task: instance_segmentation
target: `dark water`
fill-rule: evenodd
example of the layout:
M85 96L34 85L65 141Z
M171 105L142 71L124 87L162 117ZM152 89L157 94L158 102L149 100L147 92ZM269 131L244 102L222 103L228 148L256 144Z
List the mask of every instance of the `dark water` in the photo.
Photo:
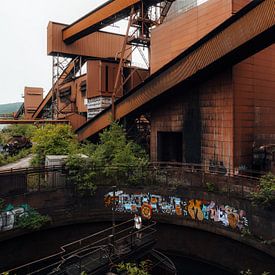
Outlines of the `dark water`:
M231 273L218 267L205 263L197 260L179 256L173 255L167 255L173 262L175 265L177 269L178 275L211 275L232 275L235 273Z

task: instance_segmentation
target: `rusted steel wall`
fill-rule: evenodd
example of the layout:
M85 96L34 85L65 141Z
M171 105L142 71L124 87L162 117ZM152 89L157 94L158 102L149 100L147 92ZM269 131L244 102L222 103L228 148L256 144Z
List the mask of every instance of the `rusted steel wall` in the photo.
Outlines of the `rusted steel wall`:
M89 60L87 63L87 98L89 99L94 97L103 96L111 96L114 90L115 81L117 73L118 68L118 64L116 63L107 62L95 60ZM122 96L123 90L121 89L119 90L118 90L116 94L118 97Z
M62 24L58 23L49 22L47 30L47 51L48 55L54 55L57 53L76 56L80 55L84 56L102 58L115 58L121 50L124 40L124 36L103 32L97 32L80 39L74 43L70 45L66 45L63 41L62 36L62 31L67 25Z
M85 99L87 99L87 74L84 75L76 79L75 84L76 96L75 101L76 99L76 104L77 110L79 113L83 113L87 112L87 106L85 103ZM82 85L86 85L86 91L81 91L81 87Z
M161 104L152 111L151 120L151 129L150 150L152 162L158 159L157 153L158 149L157 138L157 132L182 132L183 136L183 162L189 162L188 156L188 152L192 151L197 154L196 144L193 144L192 141L197 138L201 138L200 145L201 162L208 166L211 160L222 162L225 167L232 169L233 161L233 99L231 69L221 73L198 86L191 89L183 94L179 93ZM190 122L189 113L193 116L194 111L190 106L194 108L194 104L193 100L195 93L198 93L199 103L199 116L194 117L194 121L191 123L193 128L197 124L201 125L191 137L189 133L193 130L188 128L188 123ZM197 131L201 131L200 135Z
M24 115L25 119L31 119L33 114L42 101L43 99L43 88L29 87L25 87L24 92L24 105L25 113Z
M240 1L234 0L210 0L205 3L186 12L180 14L152 31L151 60L151 73L153 73L171 60L184 50L196 42L228 18L239 9L249 3L249 0L244 0Z
M187 51L185 51L160 71L147 79L144 84L139 86L128 96L116 102L116 119L122 118L153 100L159 97L176 86L182 84L187 84L189 78L199 77L210 69L219 64L218 68L235 64L258 51L264 46L268 46L273 42L273 38L270 34L274 29L274 16L272 12L274 0L266 0L262 2L252 2L250 6L244 11L227 21L221 26ZM111 111L109 108L108 111L104 112L95 118L91 120L77 131L79 140L83 140L88 137L93 135L109 125ZM265 43L262 46L261 42Z
M84 124L86 122L87 118L79 114L75 113L72 114L70 114L66 116L66 118L70 123L71 127L72 125L73 130L75 130Z
M231 69L228 70L215 76L200 86L200 103L202 123L202 163L209 166L211 160L217 163L223 162L224 167L232 169L233 167L233 102L232 79Z
M262 145L271 144L275 143L275 86L275 46L273 45L269 47L238 64L233 68L234 90L234 136L235 166L246 165L251 165L252 157L253 144L258 147Z

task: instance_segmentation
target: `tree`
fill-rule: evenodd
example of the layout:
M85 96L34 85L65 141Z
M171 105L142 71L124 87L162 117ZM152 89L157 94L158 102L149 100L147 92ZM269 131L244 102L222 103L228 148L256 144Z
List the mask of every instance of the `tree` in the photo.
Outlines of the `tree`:
M33 135L37 128L33 125L18 125L14 124L16 125L10 125L2 130L2 134L3 133L10 138L14 136L23 136L30 139L34 136Z
M66 162L66 166L68 169L68 181L76 186L76 190L78 191L80 195L84 196L85 195L93 195L93 194L96 189L95 181L96 173L92 162L90 158L82 156L78 154L73 154L75 155L70 155Z
M105 130L100 135L100 142L95 147L94 151L91 155L92 161L96 167L103 169L103 174L108 177L112 180L120 181L120 183L123 181L132 184L138 184L142 176L143 169L148 166L149 159L145 151L137 144L130 140L127 140L126 134L123 128L117 123L113 122L110 126L110 128Z
M44 165L45 157L47 155L65 155L72 154L77 151L78 144L76 137L73 132L71 127L68 125L47 125L38 129L34 132L33 141L33 149L34 157L31 163L36 166L39 165Z

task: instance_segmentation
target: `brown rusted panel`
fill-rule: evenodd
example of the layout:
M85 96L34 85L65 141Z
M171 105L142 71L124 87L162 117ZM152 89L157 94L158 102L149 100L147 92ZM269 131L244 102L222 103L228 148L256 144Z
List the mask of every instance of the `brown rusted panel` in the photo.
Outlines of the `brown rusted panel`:
M80 113L86 113L87 111L87 106L85 103L87 102L85 102L87 98L87 75L84 75L80 77L75 81L76 97L76 103L77 111ZM85 88L86 86L86 90Z
M62 39L62 31L67 25L51 22L49 22L47 32L48 36L47 45L47 51L48 55L54 55L58 53L65 55L72 56L78 56L78 55L90 57L105 58L115 58L121 50L123 44L124 36L120 35L103 32L97 32L89 35L81 39L70 45L65 44ZM129 58L131 60L131 54Z
M43 99L43 88L29 87L25 87L24 92L24 107L25 111L24 118L27 119L31 119L33 114L36 110L38 106L39 106Z
M274 27L275 21L273 12L274 0L267 0L255 5L253 3L250 5L251 9L247 9L246 12L239 17L234 17L234 20L220 31L207 38L201 45L195 48L190 52L186 52L157 74L150 78L134 92L126 98L116 103L116 118L119 119L136 110L153 99L159 96L195 74L205 69L210 65L219 60L227 54L231 54L234 50L234 54L238 54L241 46L243 50L249 50L251 41L263 35L266 43L273 43L273 37L265 35ZM78 130L79 139L82 140L92 135L108 126L109 121L107 118L111 117L111 109L90 121Z
M75 113L71 114L68 114L65 119L69 121L71 126L72 126L73 130L75 130L83 125L86 121L86 117L83 116L79 114Z
M181 52L186 49L208 33L232 15L232 0L210 0L205 3L186 12L180 14L171 20L165 23L152 31L151 56L151 72L152 74L175 57Z
M237 12L251 2L253 0L233 0L232 3L232 13L236 13Z
M89 99L94 97L103 96L112 96L114 89L115 81L118 68L118 64L113 62L97 61L91 60L87 62L87 98ZM117 91L116 96L121 97L123 92L122 88Z
M275 92L275 82L273 81L275 78L275 46L272 45L240 63L234 66L233 72L234 86L234 102L235 106L234 111L234 136L235 166L245 165L249 167L252 162L252 154L253 146L258 146L275 143Z

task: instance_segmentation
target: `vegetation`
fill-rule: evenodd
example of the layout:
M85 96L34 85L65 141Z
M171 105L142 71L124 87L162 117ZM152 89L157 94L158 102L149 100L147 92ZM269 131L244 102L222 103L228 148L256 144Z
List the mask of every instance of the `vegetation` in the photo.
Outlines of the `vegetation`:
M30 155L31 151L31 149L23 149L16 155L12 156L8 156L6 157L2 154L0 154L0 166L1 166L18 161L19 160Z
M250 269L246 269L248 270L241 271L240 274L245 275L253 275L253 273ZM261 275L268 275L271 273L269 272L263 271L265 272L261 273Z
M68 178L70 182L76 186L76 189L80 195L84 196L85 195L92 195L96 189L95 181L96 173L94 169L93 170L93 165L91 159L89 158L84 158L83 156L79 155L71 155L68 159L66 163L67 167L69 168L68 171Z
M0 135L0 145L4 145L14 136L18 136L18 135L26 137L30 139L31 139L36 129L36 127L32 125L11 125L1 130ZM15 162L20 159L25 157L31 153L31 149L24 149L18 152L18 154L11 156L1 153L0 154L0 166Z
M134 263L122 263L118 264L117 268L117 272L120 274L135 275L149 275L148 269L149 270L151 265L149 261L143 261L138 265Z
M76 152L78 146L76 137L73 132L69 125L49 125L39 128L34 132L33 139L33 150L34 156L32 160L32 165L37 166L44 165L45 157L47 155L65 155L72 154Z
M18 221L18 227L24 229L34 230L38 230L43 226L51 221L50 217L49 216L45 216L40 214L36 211L34 209L30 209L27 214L20 217Z
M265 207L270 207L274 205L275 201L275 177L272 173L268 173L260 178L260 183L257 191L252 193L252 200L254 205L262 206Z
M216 185L212 182L206 182L206 187L208 192L213 192L217 190L217 189Z
M8 138L10 138L14 136L23 136L30 139L32 138L37 128L33 125L19 125L13 124L15 125L10 125L6 127L2 130L2 137L10 139ZM6 141L7 143L7 140Z
M76 185L77 189L81 194L88 190L92 194L96 188L96 183L100 183L100 179L102 184L117 184L119 181L120 184L139 184L144 177L145 168L148 164L148 157L143 149L138 145L131 141L127 140L126 133L120 125L116 123L112 123L109 129L105 130L100 136L100 142L97 144L86 144L77 153L70 155L66 163L70 181ZM85 158L79 154L84 152L87 158Z

